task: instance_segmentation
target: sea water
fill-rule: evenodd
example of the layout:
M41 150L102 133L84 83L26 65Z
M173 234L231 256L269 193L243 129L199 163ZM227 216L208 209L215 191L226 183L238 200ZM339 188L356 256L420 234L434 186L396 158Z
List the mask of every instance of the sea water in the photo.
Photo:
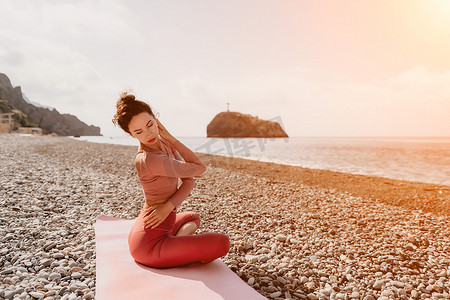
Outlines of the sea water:
M349 173L375 176L412 181L447 185L450 186L450 138L435 138L359 137L300 137L278 138L218 138L196 137L176 137L184 144L192 150L197 152L249 159L298 166L313 169L324 169ZM76 139L99 143L130 145L138 146L137 140L127 136L112 137L100 136L83 136Z

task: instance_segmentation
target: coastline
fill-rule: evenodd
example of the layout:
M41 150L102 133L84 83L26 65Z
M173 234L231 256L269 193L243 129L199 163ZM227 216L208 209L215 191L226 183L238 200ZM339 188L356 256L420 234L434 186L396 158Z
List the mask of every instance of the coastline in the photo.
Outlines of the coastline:
M450 218L444 202L449 203L449 187L328 171L196 153L208 166L207 172L196 178L197 185L178 211L193 210L199 213L202 223L196 234L212 231L228 234L231 244L230 251L222 260L239 276L262 295L272 299L352 299L449 297L450 259ZM0 135L0 174L2 214L0 221L2 232L0 251L3 270L0 274L0 298L16 294L68 299L71 294L89 299L95 297L95 239L93 225L97 216L103 214L133 220L142 208L143 197L133 162L138 146L107 145L75 140L63 137Z
M201 159L209 164L236 172L243 172L251 174L255 176L261 176L277 180L282 180L289 181L310 186L316 186L320 188L335 190L342 193L347 193L353 196L366 198L392 205L399 206L410 209L450 216L450 186L428 183L400 180L374 176L353 174L328 170L318 169L310 169L297 166L286 165L269 162L264 162L240 158L206 154L202 153L196 153Z

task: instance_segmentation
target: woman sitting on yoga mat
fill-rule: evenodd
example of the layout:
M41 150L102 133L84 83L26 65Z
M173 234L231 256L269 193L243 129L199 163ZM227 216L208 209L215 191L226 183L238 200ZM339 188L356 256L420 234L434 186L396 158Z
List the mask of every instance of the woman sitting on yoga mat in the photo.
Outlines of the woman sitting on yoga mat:
M162 268L181 266L196 262L207 263L228 253L230 245L228 237L223 234L212 232L192 235L199 226L200 220L197 212L189 211L179 213L175 211L196 185L193 177L203 174L207 166L188 148L178 140L174 138L154 115L149 105L145 102L137 100L132 94L123 93L121 97L117 102L117 111L113 119L113 123L118 125L133 137L139 140L140 144L135 160L137 172L145 197L145 202L128 236L128 242L131 255L138 262L151 267ZM178 178L182 179L182 183L178 189Z

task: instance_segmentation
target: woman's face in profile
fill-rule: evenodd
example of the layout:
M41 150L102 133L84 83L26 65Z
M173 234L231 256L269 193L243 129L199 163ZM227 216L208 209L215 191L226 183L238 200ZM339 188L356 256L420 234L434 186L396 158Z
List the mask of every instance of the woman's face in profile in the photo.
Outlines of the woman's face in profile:
M159 140L159 133L158 126L156 120L153 116L146 112L139 113L141 114L133 116L129 124L128 128L130 132L133 137L138 139L141 143L151 148L155 148L158 144Z

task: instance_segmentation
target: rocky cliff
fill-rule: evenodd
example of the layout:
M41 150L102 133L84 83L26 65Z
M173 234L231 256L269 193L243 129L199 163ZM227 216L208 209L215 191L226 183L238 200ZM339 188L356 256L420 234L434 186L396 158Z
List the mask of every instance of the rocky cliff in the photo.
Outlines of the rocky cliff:
M280 124L275 121L269 121L260 119L257 117L237 112L221 112L214 117L207 127L207 137L289 137L281 127Z
M76 136L100 136L100 128L92 125L90 126L81 121L75 116L68 114L61 114L55 109L51 110L41 107L37 107L25 101L20 87L13 87L8 77L4 74L0 72L0 99L6 100L15 108L26 114L28 121L35 124L49 133L54 133L65 136L71 135Z

